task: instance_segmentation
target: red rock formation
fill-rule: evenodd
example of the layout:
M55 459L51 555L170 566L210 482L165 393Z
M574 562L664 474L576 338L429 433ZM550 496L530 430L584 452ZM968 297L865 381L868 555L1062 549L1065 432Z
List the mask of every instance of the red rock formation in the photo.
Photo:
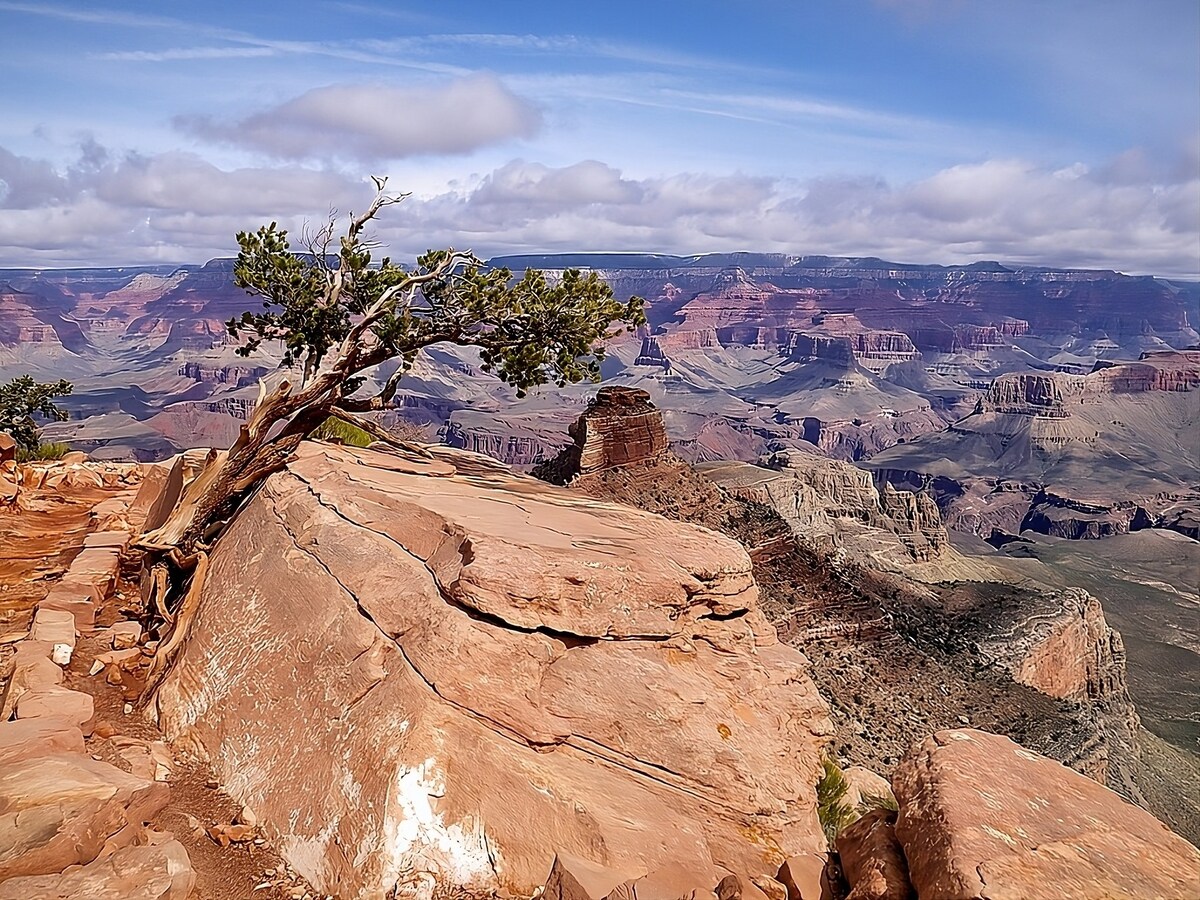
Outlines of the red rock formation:
M575 443L535 472L536 477L558 484L564 484L576 477L600 472L611 468L651 463L664 459L669 447L661 414L650 402L648 393L639 389L609 386L600 389L585 411L567 430Z
M908 875L907 864L895 832L896 812L878 809L868 813L842 831L836 839L836 846L844 874L852 889L846 900L916 900Z
M827 719L798 652L780 645L758 610L749 557L739 545L705 530L580 496L509 473L492 461L448 450L431 461L306 443L286 472L273 475L241 512L213 552L200 618L157 700L161 722L172 737L210 759L219 779L249 807L292 864L324 893L380 897L416 868L446 886L529 894L544 881L556 852L584 857L602 866L653 873L673 863L701 873L720 867L743 878L773 875L787 856L822 846L813 793Z
M998 736L972 729L939 732L902 758L892 779L900 809L896 829L918 897L968 899L1011 897L1023 900L1181 898L1195 896L1200 880L1200 852L1146 812L1089 779Z
M1125 678L1125 651L1121 636L1108 625L1099 600L1082 590L1072 589L1061 594L1062 613L1054 618L1042 616L1032 626L1019 657L1008 664L1017 680L1053 697L1076 700L1119 701L1129 704L1128 690Z

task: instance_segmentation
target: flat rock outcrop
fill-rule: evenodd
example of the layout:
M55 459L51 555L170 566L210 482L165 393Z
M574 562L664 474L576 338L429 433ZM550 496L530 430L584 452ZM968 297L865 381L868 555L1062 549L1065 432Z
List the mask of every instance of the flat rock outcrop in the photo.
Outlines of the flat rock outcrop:
M271 477L224 534L212 557L200 615L187 645L157 698L160 722L177 744L207 757L227 790L255 811L260 825L294 867L322 891L346 898L381 898L400 885L427 897L439 883L525 894L543 885L556 855L565 854L642 877L673 866L750 878L774 875L787 856L824 849L813 796L828 719L799 652L780 644L759 611L749 557L739 545L712 532L550 487L470 454L441 450L433 461L306 443L288 469Z
M895 827L917 895L922 898L1054 900L1103 900L1195 897L1200 886L1200 852L1150 815L1097 783L997 735L966 729L939 732L903 757L892 779L900 810Z

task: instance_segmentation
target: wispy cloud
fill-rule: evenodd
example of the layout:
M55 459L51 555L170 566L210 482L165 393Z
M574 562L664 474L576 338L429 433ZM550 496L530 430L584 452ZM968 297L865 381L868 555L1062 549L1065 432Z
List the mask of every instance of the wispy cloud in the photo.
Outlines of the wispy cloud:
M272 57L280 54L277 49L269 47L195 47L191 48L175 48L158 51L116 51L93 54L94 59L110 61L153 62L170 62L174 61Z

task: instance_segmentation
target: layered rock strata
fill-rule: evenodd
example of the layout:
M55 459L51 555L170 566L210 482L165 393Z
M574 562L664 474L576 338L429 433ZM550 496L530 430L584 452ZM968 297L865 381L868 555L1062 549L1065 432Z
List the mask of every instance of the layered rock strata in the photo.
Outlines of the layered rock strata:
M590 475L614 468L647 464L666 459L669 445L661 415L651 402L648 393L639 389L614 386L602 387L580 417L567 428L573 443L552 460L536 468L532 474L537 478L557 484L565 484L577 477Z

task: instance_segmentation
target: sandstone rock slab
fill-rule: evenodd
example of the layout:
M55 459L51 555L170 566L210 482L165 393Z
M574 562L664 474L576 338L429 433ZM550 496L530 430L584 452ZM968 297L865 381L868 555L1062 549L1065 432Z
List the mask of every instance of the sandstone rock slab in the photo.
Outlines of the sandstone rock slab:
M94 724L94 701L90 694L54 686L26 692L19 696L14 707L17 719L49 718L61 721L80 727L86 735L91 735Z
M918 897L962 897L968 900L1048 900L1195 896L1200 882L1200 852L1146 812L1088 778L997 735L964 729L938 732L901 759L892 781L900 808L896 829Z
M122 848L109 856L84 866L74 866L59 874L18 877L0 882L0 900L124 900L186 900L191 894L196 878L185 848L176 840L159 844Z
M47 643L52 645L64 643L74 647L76 642L76 629L74 617L68 612L61 610L39 608L35 614L29 640Z
M82 730L60 719L40 718L8 721L0 721L0 769L27 759L32 759L44 756L85 752Z
M167 785L132 776L108 764L72 753L20 759L0 769L0 880L20 875L38 875L60 873L68 866L92 862L106 846L120 846L134 841L144 823L164 807L168 797Z
M583 497L502 471L471 466L471 474L427 475L398 455L311 445L265 485L225 534L212 557L200 617L158 699L160 722L176 744L209 757L226 789L251 808L285 857L320 890L348 897L381 897L414 867L470 889L528 893L543 884L557 850L608 867L652 872L672 864L737 873L748 886L755 875L774 875L787 856L824 847L812 795L828 718L797 652L780 644L758 610L749 559L740 546L711 532Z

